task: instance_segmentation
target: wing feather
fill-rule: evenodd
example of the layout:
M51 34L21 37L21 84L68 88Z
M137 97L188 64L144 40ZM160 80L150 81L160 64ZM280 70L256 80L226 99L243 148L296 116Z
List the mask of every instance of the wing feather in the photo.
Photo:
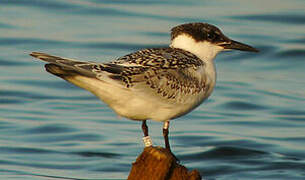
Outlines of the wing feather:
M147 95L151 94L152 97L158 97L162 99L185 102L188 97L200 92L206 90L206 77L201 77L202 73L197 73L204 69L204 62L192 53L180 49L170 48L155 48L153 49L146 49L129 54L109 63L100 63L86 62L49 55L44 53L34 52L29 55L40 59L56 66L49 66L58 72L79 74L84 76L93 77L97 79L120 85L122 88L131 89ZM54 74L61 77L63 77L58 74Z

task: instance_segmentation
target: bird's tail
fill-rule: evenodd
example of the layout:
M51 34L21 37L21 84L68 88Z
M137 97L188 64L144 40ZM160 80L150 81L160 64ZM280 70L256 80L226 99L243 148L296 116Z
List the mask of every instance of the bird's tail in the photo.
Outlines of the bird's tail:
M46 71L54 75L58 76L62 78L67 76L82 75L90 77L95 77L95 74L91 71L91 67L95 64L94 63L84 62L60 57L38 52L32 52L30 55L34 57L42 60L47 62L49 63L45 65Z

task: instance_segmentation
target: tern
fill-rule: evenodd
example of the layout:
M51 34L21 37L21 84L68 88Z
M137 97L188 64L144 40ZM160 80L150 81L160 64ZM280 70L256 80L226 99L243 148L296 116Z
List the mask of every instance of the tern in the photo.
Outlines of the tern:
M166 149L172 153L168 138L170 121L188 113L198 106L212 94L216 81L216 72L213 60L219 52L226 50L238 50L243 51L258 52L258 50L248 45L233 40L224 35L218 27L207 23L189 23L179 25L171 29L171 42L169 47L161 48L150 48L137 51L106 63L88 62L59 57L38 52L33 52L29 55L49 63L45 65L46 71L88 91L94 94L104 102L120 116L133 120L142 121L143 140L146 147L152 146L152 142L149 136L146 121L151 120L163 122L163 133Z

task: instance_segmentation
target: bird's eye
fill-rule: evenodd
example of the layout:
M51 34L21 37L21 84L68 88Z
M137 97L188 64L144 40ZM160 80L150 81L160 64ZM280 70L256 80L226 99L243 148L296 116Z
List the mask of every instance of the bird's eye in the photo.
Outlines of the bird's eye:
M207 33L207 39L212 40L215 38L215 34L213 33Z

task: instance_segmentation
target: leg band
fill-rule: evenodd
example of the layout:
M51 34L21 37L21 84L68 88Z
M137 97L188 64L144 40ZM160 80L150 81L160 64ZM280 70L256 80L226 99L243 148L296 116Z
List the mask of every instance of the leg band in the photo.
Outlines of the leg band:
M150 137L151 136L146 136L142 138L144 143L145 147L149 147L153 145L152 141Z

